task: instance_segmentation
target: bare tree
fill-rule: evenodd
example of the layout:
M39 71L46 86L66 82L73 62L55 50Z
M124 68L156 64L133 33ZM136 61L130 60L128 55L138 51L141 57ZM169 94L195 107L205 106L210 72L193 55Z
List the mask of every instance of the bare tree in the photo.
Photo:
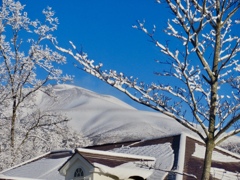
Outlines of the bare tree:
M67 143L62 141L71 138L77 141L81 136L75 136L73 132L69 132L66 123L68 120L65 116L48 111L40 111L36 104L37 100L37 95L40 91L54 98L54 94L52 91L52 83L60 83L73 79L67 75L62 75L62 70L56 67L66 63L66 58L56 51L51 49L52 45L50 39L55 39L53 32L57 29L58 19L54 17L54 13L50 7L42 11L45 18L44 23L37 20L31 20L28 16L27 12L24 12L24 7L19 1L7 0L3 0L0 9L0 140L0 154L1 158L0 169L9 165L20 161L34 156L39 152L44 152L55 147L69 147L78 142ZM64 136L69 133L69 137ZM58 142L55 146L52 144ZM46 146L50 143L50 146Z
M116 88L126 94L135 101L149 107L174 119L181 124L197 134L206 144L205 158L202 179L209 179L212 158L212 154L214 147L230 137L239 133L240 129L239 121L240 117L240 66L239 62L240 40L238 34L234 34L232 30L239 27L240 20L236 13L239 12L240 4L240 0L163 0L163 5L167 5L173 14L174 18L168 20L165 32L168 37L175 38L176 42L182 46L177 49L169 43L164 44L156 38L156 26L153 26L152 30L146 27L145 22L138 21L137 25L133 27L144 32L157 47L166 58L158 61L164 70L154 73L159 76L159 81L148 84L144 83L113 70L102 70L102 64L95 65L93 60L89 59L86 53L78 53L75 46L71 41L72 50L65 49L55 45L58 49L69 54L81 64L80 68ZM161 4L160 0L156 1Z

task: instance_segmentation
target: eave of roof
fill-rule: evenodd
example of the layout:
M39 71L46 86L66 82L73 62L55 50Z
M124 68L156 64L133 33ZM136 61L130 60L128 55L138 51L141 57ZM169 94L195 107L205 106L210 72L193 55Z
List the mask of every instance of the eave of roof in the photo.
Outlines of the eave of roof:
M6 176L2 174L0 174L0 180L40 180L42 179L31 178L27 178L23 177L25 178L20 177L8 176Z

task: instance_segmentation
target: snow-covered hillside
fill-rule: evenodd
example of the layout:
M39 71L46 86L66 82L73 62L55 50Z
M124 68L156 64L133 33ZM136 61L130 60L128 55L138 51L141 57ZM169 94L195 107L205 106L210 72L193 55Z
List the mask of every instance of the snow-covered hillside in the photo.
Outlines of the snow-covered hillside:
M146 139L171 135L174 134L178 134L184 131L195 136L195 135L172 119L156 112L139 111L118 99L111 96L101 95L82 88L70 85L58 85L53 88L58 97L57 102L47 96L39 93L38 100L39 107L43 110L51 110L60 112L67 115L70 119L69 126L86 136L94 140L94 143L100 144L105 143L109 143L123 141L127 140ZM240 141L240 138L236 137L231 139L234 141Z

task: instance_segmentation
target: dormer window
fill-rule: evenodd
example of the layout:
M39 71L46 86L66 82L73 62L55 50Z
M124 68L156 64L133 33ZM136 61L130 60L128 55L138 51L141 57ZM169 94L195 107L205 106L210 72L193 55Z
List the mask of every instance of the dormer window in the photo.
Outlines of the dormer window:
M75 170L74 177L75 178L80 177L84 177L84 173L82 169L83 168L78 168Z

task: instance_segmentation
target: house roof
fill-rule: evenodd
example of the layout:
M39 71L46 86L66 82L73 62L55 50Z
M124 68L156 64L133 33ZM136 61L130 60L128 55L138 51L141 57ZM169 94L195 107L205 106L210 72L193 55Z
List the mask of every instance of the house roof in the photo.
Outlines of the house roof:
M96 168L103 169L107 172L117 173L116 167L124 169L125 168L134 168L133 163L131 163L145 158L145 160L151 160L151 156L156 159L156 163L154 167L154 171L148 180L171 179L191 179L191 177L185 175L181 175L183 171L190 175L192 174L199 178L201 177L201 170L203 166L204 143L200 140L185 134L179 134L177 135L155 139L131 141L107 144L76 149L75 155L76 154L80 155ZM55 153L51 152L10 169L6 170L2 173L4 176L33 178L36 179L64 179L64 177L59 174L57 170L69 160L73 153ZM235 179L240 178L239 170L240 168L240 156L218 147L216 147L213 154L212 169L211 168L212 177L218 179L224 178L227 179ZM8 179L4 178L0 176L0 179ZM115 155L116 152L119 155Z
M13 167L3 171L0 174L0 180L4 180L6 179L10 180L31 179L47 179L62 180L65 178L59 174L58 169L73 153L72 151L68 150L58 150L60 151L55 151L49 152L43 155L39 156L35 158Z
M0 180L41 180L39 179L33 178L29 178L23 177L25 178L19 177L15 177L13 176L9 177L11 176L7 176L0 174Z

